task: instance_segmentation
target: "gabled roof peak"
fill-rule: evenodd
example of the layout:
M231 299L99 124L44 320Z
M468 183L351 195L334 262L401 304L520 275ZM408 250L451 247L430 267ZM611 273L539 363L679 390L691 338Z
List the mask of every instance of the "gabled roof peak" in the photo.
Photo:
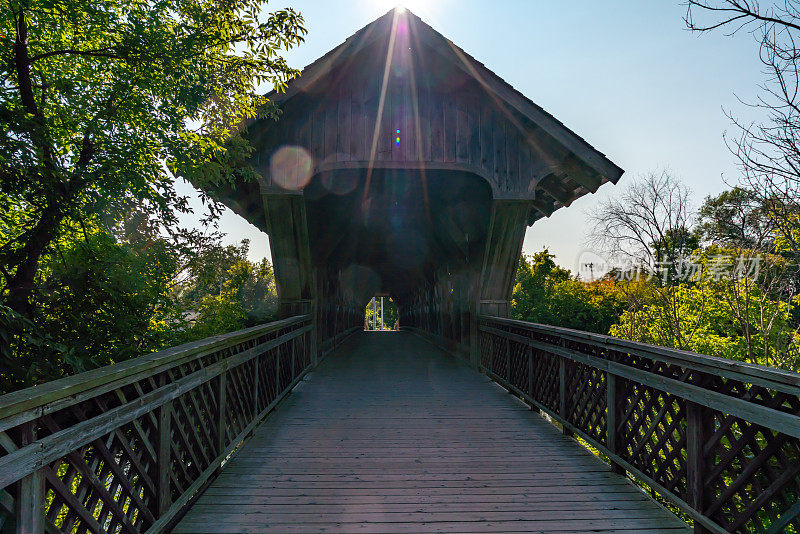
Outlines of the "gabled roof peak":
M282 102L312 88L328 74L343 65L356 54L371 45L381 43L389 37L389 43L401 20L406 23L404 30L411 34L417 43L434 51L451 63L465 75L473 79L490 97L487 105L503 105L534 125L547 134L574 156L573 160L590 169L600 177L597 184L583 184L593 191L603 182L608 181L616 183L624 171L567 127L489 69L406 8L396 6L356 32L339 45L317 60L304 68L300 76L290 81L285 93L270 93L269 98L277 102Z

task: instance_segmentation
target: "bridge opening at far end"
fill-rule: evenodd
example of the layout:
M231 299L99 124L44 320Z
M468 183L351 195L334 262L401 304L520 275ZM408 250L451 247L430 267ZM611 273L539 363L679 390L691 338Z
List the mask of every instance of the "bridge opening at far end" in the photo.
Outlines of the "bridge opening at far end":
M400 329L398 308L392 298L387 294L378 294L373 297L367 305L365 310L364 331L396 331Z

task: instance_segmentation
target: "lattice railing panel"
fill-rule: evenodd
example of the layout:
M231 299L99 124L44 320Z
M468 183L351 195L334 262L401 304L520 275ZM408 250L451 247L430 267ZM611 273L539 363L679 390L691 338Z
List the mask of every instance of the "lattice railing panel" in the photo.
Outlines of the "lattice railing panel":
M567 390L571 392L567 400L566 407L569 421L585 433L599 441L604 441L606 429L606 380L603 372L590 366L574 362L565 362L565 377Z
M617 431L620 444L618 454L637 469L679 497L688 500L687 471L686 459L683 453L686 449L686 414L685 403L680 399L650 387L624 379L620 394L622 402Z
M600 335L482 315L479 321L480 367L504 386L523 393L526 399L605 454L614 463L673 502L699 524L713 531L772 533L800 533L800 374L627 341ZM523 388L526 368L531 370L531 385Z
M781 517L782 512L800 502L800 447L798 441L759 425L746 422L715 411L713 415L715 432L709 437L705 446L709 451L706 457L710 469L706 479L709 497L704 513L732 531L769 532L772 524ZM797 532L800 525L800 513L786 526Z
M289 346L279 347L279 388L281 390L288 386L293 377L294 366L293 349Z
M310 316L301 316L235 333L214 337L1 397L0 436L0 518L5 521L4 529L15 528L27 532L97 532L132 533L164 529L175 519L192 496L281 396L285 395L310 368Z
M530 394L529 387L529 363L528 352L530 349L524 344L514 341L509 341L509 383L521 392Z
M534 393L532 398L542 406L552 411L558 411L559 407L559 360L558 358L538 349L534 349L532 354L533 384L533 389Z
M272 349L258 358L258 365L259 387L258 393L259 399L259 410L263 410L268 406L276 399L279 392L277 377L277 367L278 349Z
M150 436L156 433L151 418L145 415L97 438L47 464L42 470L45 492L43 503L44 515L53 527L63 532L80 532L95 531L99 528L109 532L132 532L152 524L155 520L153 506L157 492L154 476L156 469L156 453L149 445ZM74 422L57 413L40 417L42 433L51 435L64 430L60 425ZM69 408L80 422L91 420L78 404ZM91 401L103 405L100 397Z
M254 359L229 369L227 380L226 417L228 424L228 430L234 436L242 432L253 418L256 412L255 399L257 377L255 371L256 367Z

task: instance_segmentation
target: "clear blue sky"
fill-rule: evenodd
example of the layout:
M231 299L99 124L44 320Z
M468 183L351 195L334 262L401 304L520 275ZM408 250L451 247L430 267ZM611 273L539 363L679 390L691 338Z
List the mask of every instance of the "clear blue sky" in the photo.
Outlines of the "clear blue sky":
M566 3L547 0L408 0L403 4L538 104L627 171L617 188L640 173L667 167L693 190L696 205L708 194L716 194L738 178L734 159L723 143L723 131L733 131L724 109L746 119L758 118L758 113L738 102L737 97L753 102L762 75L756 43L747 33L730 38L721 33L701 36L687 32L682 19L686 8L674 0L575 0ZM390 0L303 0L270 2L269 9L291 6L303 13L309 33L304 44L285 55L292 66L302 68L342 42L345 38L398 4ZM588 195L527 229L524 252L534 252L547 245L559 263L574 270L586 240L587 214L600 199L614 194L615 186L605 185L594 195ZM231 243L247 237L251 239L251 259L269 257L267 237L239 217L228 212L219 224Z

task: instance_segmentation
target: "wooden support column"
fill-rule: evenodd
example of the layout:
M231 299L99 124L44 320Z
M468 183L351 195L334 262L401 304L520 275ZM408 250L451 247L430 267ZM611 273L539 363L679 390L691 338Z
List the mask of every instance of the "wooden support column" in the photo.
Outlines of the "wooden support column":
M479 283L479 314L508 317L510 313L509 304L517 267L521 253L531 202L517 199L507 200L494 199L492 203L492 209L486 239Z
M280 193L266 190L262 195L271 250L279 299L279 315L284 318L304 312L315 297L315 291L305 203L302 193Z
M37 534L45 531L45 512L44 508L45 488L45 475L44 468L40 468L20 480L18 485L19 491L17 498L17 534ZM24 424L22 439L23 446L33 443L37 440L36 420Z

